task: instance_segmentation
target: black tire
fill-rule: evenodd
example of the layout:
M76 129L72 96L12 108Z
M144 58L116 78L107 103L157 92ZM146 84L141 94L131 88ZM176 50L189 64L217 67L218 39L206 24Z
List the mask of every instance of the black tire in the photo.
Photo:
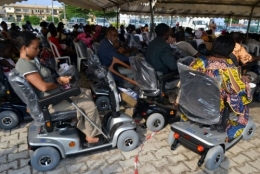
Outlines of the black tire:
M154 113L150 115L146 121L146 125L148 129L154 132L157 131L161 130L165 125L165 119L163 115L159 113Z
M96 105L98 110L100 111L104 111L109 110L110 106L110 101L108 97L106 96L100 96L100 98L99 96L95 102Z
M60 156L59 151L52 147L40 147L34 152L31 158L31 164L33 168L39 171L43 172L48 171L53 169L58 165L60 160Z
M210 149L209 150L207 153L205 160L205 167L210 170L214 170L218 168L224 158L224 153L223 148L219 145L217 146L216 146Z
M256 126L254 122L252 120L248 122L248 126L247 124L245 128L243 131L243 140L247 140L251 139L254 134L255 130L256 130Z
M19 118L17 114L15 112L11 111L4 111L0 113L0 128L3 129L8 130L6 129L11 129L15 127L19 124Z
M139 142L139 137L137 133L135 132L137 131L132 130L128 130L123 132L119 135L117 143L118 150L119 149L122 151L127 152L132 150L136 148Z

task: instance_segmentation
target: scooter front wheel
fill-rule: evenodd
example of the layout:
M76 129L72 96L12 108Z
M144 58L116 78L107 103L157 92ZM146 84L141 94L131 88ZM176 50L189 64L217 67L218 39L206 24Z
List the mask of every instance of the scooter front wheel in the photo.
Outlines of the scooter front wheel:
M125 152L130 151L136 148L139 142L139 137L137 133L135 132L137 131L132 130L128 130L123 132L119 135L117 143L118 150L119 148L120 150Z
M222 147L218 145L219 146L216 146L210 149L209 150L207 153L205 160L205 167L210 170L214 170L218 168L221 163L223 158L224 158L224 152Z
M34 152L31 158L31 164L33 168L37 170L42 172L51 170L55 168L59 163L60 159L60 155L58 151L53 147L40 147Z

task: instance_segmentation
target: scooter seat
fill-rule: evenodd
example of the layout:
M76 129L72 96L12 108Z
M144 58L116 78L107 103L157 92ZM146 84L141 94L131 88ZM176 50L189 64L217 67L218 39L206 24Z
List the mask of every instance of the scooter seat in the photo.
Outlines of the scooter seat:
M64 111L56 112L50 115L52 121L58 121L71 119L77 116L77 111L75 110L72 110L68 111Z

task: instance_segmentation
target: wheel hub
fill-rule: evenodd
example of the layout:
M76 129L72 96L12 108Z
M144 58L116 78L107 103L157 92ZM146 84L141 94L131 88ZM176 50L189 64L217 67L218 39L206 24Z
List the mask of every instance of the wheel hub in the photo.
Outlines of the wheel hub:
M247 135L251 135L253 131L253 128L250 128L247 133Z
M11 125L13 121L12 122L12 118L8 117L4 117L2 120L2 125L3 123L6 127L7 126Z
M102 109L103 108L107 107L107 102L106 101L102 101L101 104Z
M126 138L124 142L125 146L129 146L127 147L132 146L133 142L133 139L129 138L127 138L127 140Z
M220 160L220 156L221 158L220 154L216 157L215 162L216 163L218 163Z
M49 156L42 156L39 160L39 164L42 166L49 166L52 162L52 158Z
M154 126L157 127L159 127L161 125L161 121L158 119L157 118L154 122Z

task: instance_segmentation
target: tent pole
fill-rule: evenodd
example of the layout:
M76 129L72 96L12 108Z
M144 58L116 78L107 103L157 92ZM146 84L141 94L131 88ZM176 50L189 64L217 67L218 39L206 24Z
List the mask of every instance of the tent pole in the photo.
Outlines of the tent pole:
M255 6L252 6L251 8L251 12L249 18L247 29L246 39L246 43L248 39L248 32L249 30L252 17L252 16Z
M119 29L119 14L120 10L119 5L117 5L117 29Z
M149 0L150 4L149 2L150 6L151 17L151 21L150 28L152 33L154 33L154 9L152 5L152 0Z
M247 43L248 37L248 33L250 26L251 21L253 12L255 7L260 3L260 0L258 1L253 5L252 4L251 11L249 19L247 28L246 41Z

